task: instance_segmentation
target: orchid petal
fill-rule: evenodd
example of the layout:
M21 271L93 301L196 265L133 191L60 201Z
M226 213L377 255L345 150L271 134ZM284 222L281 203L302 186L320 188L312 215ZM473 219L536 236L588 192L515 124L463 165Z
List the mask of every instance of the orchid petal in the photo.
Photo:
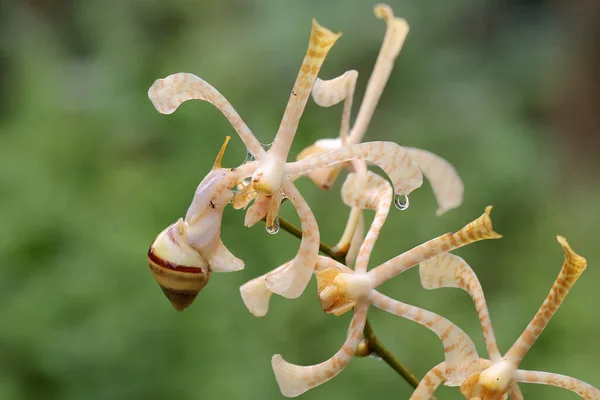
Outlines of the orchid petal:
M267 287L273 292L287 298L297 298L302 294L309 282L316 264L318 255L320 238L318 226L314 216L308 204L291 180L283 183L284 192L295 208L300 219L302 232L302 237L299 251L288 267L281 270L275 270L268 274L266 280Z
M184 102L188 100L195 99L207 101L217 107L228 120L232 126L236 131L247 148L257 159L262 159L266 154L260 143L249 128L226 98L210 84L195 75L188 73L177 73L155 81L148 91L148 96L159 113L167 114L171 114Z
M263 195L258 195L254 203L247 209L245 219L244 226L249 227L253 226L258 222L265 218L268 212L271 202L271 198Z
M478 313L488 353L491 360L495 362L501 359L501 355L498 348L491 321L483 290L479 281L476 275L469 265L461 258L450 253L446 253L427 260L420 264L419 269L422 286L427 290L449 287L460 288L468 292L473 300Z
M272 293L266 286L266 274L258 277L247 282L240 287L240 292L244 303L248 309L254 316L261 317L265 316L267 314L269 307L269 303ZM287 268L291 261L278 267L276 270L281 270Z
M375 288L395 276L430 258L480 240L500 238L502 236L494 232L490 215L492 207L488 205L483 215L468 224L455 233L448 233L431 240L412 249L384 263L368 272L368 274L373 276L375 283Z
M390 75L392 68L405 40L409 30L407 22L403 19L394 17L393 12L389 6L382 4L378 4L374 10L376 17L385 20L387 26L383 42L376 62L368 82L364 97L351 132L349 140L349 144L359 143L362 139L368 127L375 109Z
M348 161L358 159L371 162L380 167L390 178L394 187L395 193L399 195L406 195L421 186L423 182L423 177L420 169L417 163L411 159L407 152L400 146L391 142L367 142L344 147L328 153L292 163L286 164L286 172L288 176L302 175L319 168L327 167Z
M349 329L347 338L341 349L331 358L319 364L310 366L301 366L290 363L286 361L278 354L273 356L272 361L273 369L282 394L287 397L296 397L311 389L328 381L340 373L349 363L352 359L359 344L366 321L367 311L369 306L367 302L359 302L354 309L354 315Z
M303 112L314 83L321 67L329 51L341 34L335 34L326 28L322 27L313 19L309 45L296 80L293 87L280 125L269 154L280 160L286 160L299 123L300 118Z
M365 234L365 225L364 216L361 209L359 214L358 219L345 259L346 265L350 266L355 265L356 259Z
M517 382L515 381L511 381L509 385L507 393L509 398L512 400L524 400L524 397L521 391Z
M355 271L361 273L367 270L369 259L382 227L388 215L392 200L392 188L388 181L371 171L362 174L354 173L349 174L342 188L342 199L346 205L353 207L376 209L376 214L370 227L366 237L361 245L356 261Z
M428 151L414 148L404 147L410 157L414 159L419 165L423 173L430 183L438 204L437 215L441 215L447 211L458 207L462 202L463 198L464 186L454 167L449 162L438 156Z
M321 107L329 107L338 103L344 100L340 130L340 135L341 145L348 145L348 140L352 102L358 75L358 71L351 70L338 77L330 80L325 81L317 78L312 91L314 101Z
M444 374L447 386L460 386L465 379L470 375L473 368L478 365L479 359L475 345L465 332L448 320L438 315L427 310L400 302L373 290L369 297L373 305L381 309L401 317L409 319L426 327L436 334L441 340L444 346L445 358L445 370Z
M446 365L444 361L430 370L420 381L417 387L411 396L409 400L430 400L438 387L445 381L445 375Z
M307 176L314 182L316 186L323 190L328 190L332 186L342 169L344 164L340 164L334 166L316 169L312 171L308 172ZM327 153L334 150L341 148L341 140L337 138L335 139L322 139L318 140L312 145L306 148L299 153L297 157L298 161L308 158Z
M557 240L563 248L565 254L565 258L560 272L553 285L548 295L534 317L525 330L505 355L505 359L517 367L523 358L538 338L562 303L570 290L576 282L587 266L587 260L573 251L564 237L557 236Z
M525 383L542 384L564 388L577 394L582 398L586 400L600 400L600 390L583 381L567 376L548 372L520 370L515 371L514 378L516 381Z

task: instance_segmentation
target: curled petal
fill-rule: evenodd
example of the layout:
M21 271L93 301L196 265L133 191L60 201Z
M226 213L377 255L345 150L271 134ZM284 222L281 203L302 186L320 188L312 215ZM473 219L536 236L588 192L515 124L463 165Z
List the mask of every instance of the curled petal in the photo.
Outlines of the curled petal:
M248 309L254 316L261 317L265 316L267 314L269 307L269 303L272 293L266 286L266 274L249 281L240 287L240 292L244 303ZM286 268L290 262L280 265L276 270L280 270Z
M353 173L349 174L342 188L342 199L347 206L371 209L376 209L376 214L365 239L362 243L356 260L355 271L361 273L366 271L371 254L380 231L388 215L392 200L392 189L390 183L380 176L370 171L366 171L362 173Z
M257 159L263 158L266 154L260 143L233 107L222 94L211 85L195 75L188 73L177 73L155 81L148 91L148 96L157 110L161 113L166 114L171 114L185 101L193 99L197 99L206 101L216 106L228 120L232 126L236 131L247 148Z
M284 360L282 356L278 354L273 356L272 361L272 366L282 394L287 397L297 397L305 392L330 380L342 371L349 363L353 357L362 335L366 320L368 307L368 303L364 302L360 302L356 305L353 319L349 329L347 338L343 346L332 358L319 364L310 366L301 366L290 363Z
M267 274L265 274L249 281L240 287L241 295L245 305L252 314L258 317L261 317L267 314L269 307L269 303L272 293L266 286L266 280ZM352 272L347 267L327 257L322 256L318 256L317 262L315 268L317 271L326 268L336 267L341 269L346 272ZM278 267L275 271L280 271L288 268L292 261L290 261Z
M560 272L553 285L550 292L534 317L525 330L505 355L505 358L516 367L518 366L525 355L545 328L566 297L567 294L576 282L587 266L587 260L573 251L564 237L557 236L557 240L563 248L565 254L565 258Z
M571 377L553 373L536 371L519 370L515 371L514 378L515 380L520 382L537 384L541 384L559 387L569 390L577 394L582 398L586 400L600 400L600 390L583 381Z
M317 79L313 88L313 98L317 104L323 107L328 107L338 103L344 99L344 103L340 128L340 137L342 145L347 145L350 126L350 115L352 106L352 102L358 75L357 71L351 70L334 79L325 81Z
M210 269L215 272L235 272L244 269L244 261L234 256L224 245L220 239L215 244L207 255Z
M291 176L298 175L302 175L319 168L328 167L348 161L358 159L374 163L382 169L391 178L395 193L399 195L404 195L408 194L422 185L423 181L423 177L420 169L417 163L411 159L407 152L397 144L390 142L369 142L344 147L340 149L321 155L292 163L286 164L286 173Z
M295 208L301 221L302 237L299 251L296 256L288 266L280 270L275 270L268 274L266 279L267 287L273 292L287 298L297 298L302 294L309 282L316 264L318 255L320 238L318 226L315 218L308 204L296 187L290 180L283 183L283 190Z
M462 202L463 198L464 186L454 167L449 162L438 156L428 151L414 148L404 148L408 153L419 165L423 173L430 183L438 204L437 215L441 215L447 211L458 207Z
M366 174L349 173L341 189L341 196L344 203L350 207L357 207L363 209L375 209L383 202L388 203L388 209L391 202L391 186L389 182L380 176L368 170Z
M485 298L481 285L476 275L469 265L461 258L450 253L446 253L427 260L420 264L419 269L422 286L427 290L448 287L460 288L468 292L473 300L477 310L489 356L492 361L498 361L501 357L497 344Z
M401 317L409 319L426 327L435 333L440 339L444 345L445 359L445 370L444 374L447 386L460 386L465 379L471 374L473 369L479 364L479 357L474 344L465 332L448 320L436 314L426 310L400 302L373 290L370 296L373 305L379 308Z
M348 98L352 98L352 96L358 75L358 72L354 70L350 70L339 76L330 80L322 80L318 78L316 80L312 90L312 95L315 102L322 107L329 107L335 105Z

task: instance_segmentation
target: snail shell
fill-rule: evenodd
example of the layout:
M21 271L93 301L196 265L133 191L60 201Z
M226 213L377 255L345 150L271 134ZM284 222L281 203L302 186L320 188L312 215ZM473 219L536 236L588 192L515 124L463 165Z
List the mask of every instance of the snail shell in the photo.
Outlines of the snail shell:
M206 261L199 252L188 244L186 238L186 225L181 219L159 234L150 247L148 254L149 266L154 278L175 309L181 311L188 307L194 300L199 292L207 283L210 277L210 271Z

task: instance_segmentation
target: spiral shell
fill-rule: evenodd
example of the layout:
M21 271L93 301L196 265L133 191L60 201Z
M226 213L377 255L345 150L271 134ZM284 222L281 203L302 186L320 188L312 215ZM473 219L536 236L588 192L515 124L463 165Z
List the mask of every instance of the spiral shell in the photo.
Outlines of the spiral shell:
M154 278L175 309L181 311L188 307L194 300L199 292L207 283L210 277L210 272L206 260L192 247L185 241L186 231L185 225L181 219L159 234L150 247L148 254L149 266Z

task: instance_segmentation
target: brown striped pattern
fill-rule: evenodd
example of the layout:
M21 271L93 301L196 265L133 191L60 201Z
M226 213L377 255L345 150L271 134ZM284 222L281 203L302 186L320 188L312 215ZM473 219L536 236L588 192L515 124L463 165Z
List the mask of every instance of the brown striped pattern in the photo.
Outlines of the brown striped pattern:
M281 122L269 154L281 160L286 160L301 116L303 112L314 83L321 67L329 51L341 34L335 34L329 30L321 26L313 19L309 45L291 93Z
M479 281L476 275L469 265L461 258L450 253L446 253L427 260L420 264L419 269L422 286L428 290L446 287L451 287L460 288L468 292L474 302L477 311L489 357L493 361L497 361L501 359L501 355L498 348L491 321L483 290Z
M585 400L600 400L600 390L580 380L571 377L553 373L536 371L517 370L514 376L515 381L527 383L548 385L563 388L575 393Z
M501 236L494 231L490 217L492 207L488 206L482 216L468 224L457 232L453 233L448 233L418 246L384 263L368 272L368 274L373 275L376 283L376 287L397 275L411 268L421 262L441 254L480 240L500 238Z
M288 164L286 166L286 173L291 176L298 175L303 175L312 170L319 168L327 167L348 161L359 159L373 163L380 167L390 177L396 194L408 194L422 185L423 179L421 171L417 163L411 159L402 147L392 142L367 142L353 145L341 148L322 155Z
M565 255L563 266L548 295L540 308L525 330L506 354L506 359L518 366L523 358L545 328L552 317L558 309L575 283L586 268L587 264L586 259L580 256L573 251L564 237L558 236L557 240L563 248Z
M452 386L459 386L475 367L479 365L479 358L474 344L467 334L454 324L448 320L436 314L424 309L400 302L373 290L369 298L374 306L401 317L409 319L428 328L438 336L443 343L445 356L445 366L444 375L447 385Z
M360 247L356 260L355 271L361 273L366 271L370 257L382 227L386 220L391 206L393 192L390 183L380 176L370 171L366 171L366 173L352 173L347 176L341 191L342 195L342 199L347 206L363 209L375 209L376 213L368 232Z

